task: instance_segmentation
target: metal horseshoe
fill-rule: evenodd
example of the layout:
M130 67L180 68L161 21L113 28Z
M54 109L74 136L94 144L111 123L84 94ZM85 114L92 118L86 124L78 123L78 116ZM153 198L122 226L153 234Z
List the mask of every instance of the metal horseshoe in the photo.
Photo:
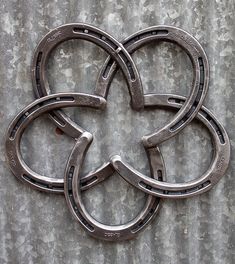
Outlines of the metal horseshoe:
M145 147L149 148L153 147L174 136L180 131L195 117L201 106L208 90L209 76L209 65L207 57L200 43L192 36L184 30L170 26L153 26L140 31L128 37L122 42L127 51L131 54L143 46L153 41L163 41L175 43L183 49L188 55L192 63L194 76L193 83L190 94L185 102L180 109L169 123L161 129L143 137L143 142ZM106 98L108 93L109 87L118 68L118 65L113 61L111 57L108 57L100 72L97 82L96 90L96 94Z
M163 182L150 178L143 174L137 171L125 162L123 162L120 156L115 156L110 159L114 167L121 176L127 181L134 186L149 194L164 198L185 198L194 196L207 191L213 187L223 176L228 166L230 158L230 144L228 136L224 128L210 111L206 107L202 106L196 118L204 124L208 129L211 135L214 148L214 153L211 164L208 169L203 175L196 179L188 182L180 183L173 183ZM147 94L145 97L145 107L165 107L175 109L180 109L187 99L182 96L170 94ZM155 147L156 150L159 151L159 149Z
M77 141L68 160L68 162L66 166L64 183L64 191L67 203L70 210L75 219L79 222L88 233L94 237L104 240L113 241L123 240L132 238L148 224L154 217L157 213L160 205L160 198L149 195L143 208L137 216L129 222L121 225L107 225L99 222L90 215L86 209L82 199L81 193L82 189L78 182L81 182L81 169L85 155L92 141L92 134L85 132L81 136ZM147 151L149 158L151 170L154 179L163 180L165 177L165 167L160 152L153 150ZM157 172L156 167L161 168L161 176ZM110 164L111 168L112 164Z
M90 107L100 109L104 108L106 105L106 100L102 97L92 95L77 93L57 93L59 94L50 95L37 100L32 103L22 110L13 120L9 126L7 132L5 145L6 147L6 154L10 168L14 175L22 181L41 191L56 193L63 193L64 189L64 179L59 179L43 176L33 171L27 166L22 157L20 149L20 142L25 128L35 119L40 115L56 109L59 109L65 107L73 107L77 106L84 107ZM102 165L95 173L91 173L85 176L81 181L82 189L87 189L110 175L111 175L110 166ZM83 133L86 131L82 129Z
M54 29L44 36L38 45L35 51L31 69L32 69L32 80L35 93L38 99L51 93L47 79L46 72L46 67L47 61L52 50L56 48L61 43L73 39L82 39L94 43L103 49L111 56L121 69L127 81L131 98L131 104L134 109L139 110L144 107L143 93L142 86L138 71L130 55L126 50L121 43L105 32L91 25L80 23L74 23L63 25ZM58 127L68 135L74 138L79 137L83 131L82 131L80 127L61 111L57 110L50 114L50 117Z

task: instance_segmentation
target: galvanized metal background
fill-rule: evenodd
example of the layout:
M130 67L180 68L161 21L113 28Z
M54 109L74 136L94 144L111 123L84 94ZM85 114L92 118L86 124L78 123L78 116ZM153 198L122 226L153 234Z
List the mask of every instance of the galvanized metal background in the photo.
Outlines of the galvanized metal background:
M93 1L89 0L75 1L30 1L22 0L10 1L2 0L1 4L0 17L1 24L0 49L0 116L1 120L0 171L0 263L181 263L235 263L235 186L234 175L235 117L235 0L221 1L156 1L152 0L130 1ZM196 37L206 50L210 63L210 86L205 105L215 113L226 128L231 139L232 155L230 167L225 176L213 190L197 197L185 200L165 200L158 216L147 229L134 240L117 243L109 243L96 240L88 236L69 214L63 195L50 195L33 190L19 182L9 171L4 154L4 135L9 122L20 110L34 99L30 75L30 65L34 48L44 34L54 27L71 22L83 22L90 23L105 30L120 40L140 29L157 24L163 24L181 27ZM86 129L94 134L94 140L85 162L84 173L96 168L112 154L119 154L136 168L143 172L148 170L147 159L140 141L141 137L155 128L159 128L170 119L173 113L160 110L140 112L132 111L129 105L129 93L123 77L119 72L113 83L108 100L108 107L104 112L77 108L67 111L73 119ZM166 43L153 43L135 53L134 58L141 74L145 92L172 92L187 96L192 78L190 61L181 49ZM92 44L81 41L70 41L59 46L51 57L48 68L49 80L53 91L72 91L93 92L97 74L106 56L104 52ZM178 182L196 178L209 166L212 153L212 149L209 133L199 122L194 122L178 136L164 143L161 147L166 163L168 180ZM22 151L27 162L34 170L52 177L63 177L66 160L73 145L73 140L59 133L45 116L35 121L26 132L23 139ZM107 223L123 223L135 216L144 203L145 195L122 180L117 174L105 182L83 194L87 207L96 218Z

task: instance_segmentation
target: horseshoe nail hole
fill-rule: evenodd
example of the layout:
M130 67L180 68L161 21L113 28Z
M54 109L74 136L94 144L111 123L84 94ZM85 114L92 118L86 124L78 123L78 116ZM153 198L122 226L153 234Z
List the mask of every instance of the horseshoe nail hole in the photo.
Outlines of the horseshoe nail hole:
M28 175L24 174L22 176L24 179L25 180L30 183L34 186L37 187L41 187L45 189L53 189L59 191L61 191L62 192L64 188L62 184L61 186L57 185L53 186L52 184L48 183L44 183L36 179L34 179Z
M163 177L162 172L161 170L157 170L158 179L159 181L163 181Z
M74 168L75 170L74 166L72 166L69 171L69 178L72 178L74 173Z
M21 115L18 119L18 120L12 130L10 134L10 139L14 139L16 133L19 128L24 122L27 116L26 114L21 114ZM29 114L28 111L27 113Z
M181 120L170 128L171 131L174 131L181 127L192 115L197 107L201 99L203 94L204 82L204 66L202 58L201 57L199 58L198 59L200 67L200 80L199 89L194 103L193 104L193 105Z
M76 32L79 33L84 32L84 30L78 27L74 27L73 30L76 34Z
M168 33L168 30L158 30L157 29L156 34L161 35L168 35L169 31Z
M128 68L130 76L132 81L135 81L135 78L134 71L128 59L123 52L124 51L119 51L119 55L126 64Z
M42 55L44 53L40 52L39 51L37 59L37 63L42 62L41 61ZM39 64L37 64L37 65L38 65Z
M40 66L42 55L44 53L40 52L39 51L36 63L36 67L35 72L36 70L35 74L36 78L36 84L39 89L41 87L40 72ZM39 95L42 96L43 96L42 92L40 91L39 90Z
M103 78L107 78L110 71L111 67L113 64L113 60L109 60L109 61L106 67L105 68L104 72L103 73Z
M134 226L131 231L132 233L136 233L137 232L147 224L153 215L157 208L159 204L159 200L157 199L154 204L153 207L145 217L145 218Z
M87 222L85 218L81 215L76 205L74 198L72 194L72 187L69 194L69 197L68 197L72 206L74 212L77 216L80 222L89 232L93 232L94 231L94 227ZM70 185L69 186L72 184L70 183L69 183Z
M169 102L180 104L182 104L180 105L184 104L185 100L181 100L176 98L169 98L168 101Z
M222 131L220 127L209 113L207 113L203 110L201 108L200 112L210 123L213 128L216 132L218 136L221 143L222 144L226 143L225 142L224 136Z
M213 128L217 134L222 145L223 143L224 145L225 141L222 130L221 129L219 126L210 114L201 109L199 110L200 114L204 116L210 123ZM174 103L180 104L182 105L185 101L186 100L182 100L175 98L169 98L168 101ZM194 104L193 107L192 106L191 111L193 111L194 110L196 106ZM182 123L177 124L179 125ZM190 110L189 113L190 115Z
M139 40L149 37L152 35L168 35L169 31L168 33L168 30L156 30L152 31L144 32L140 34L139 35L134 37L131 39L126 43L124 44L128 46L132 44L133 44Z
M204 188L204 189L208 187L211 183L210 181L207 181L199 185L192 188L187 189L179 191L165 190L164 190L157 188L152 187L145 183L141 181L140 180L139 184L142 188L147 190L151 190L153 194L159 194L176 195L182 195L186 193L191 194L189 193L194 193Z

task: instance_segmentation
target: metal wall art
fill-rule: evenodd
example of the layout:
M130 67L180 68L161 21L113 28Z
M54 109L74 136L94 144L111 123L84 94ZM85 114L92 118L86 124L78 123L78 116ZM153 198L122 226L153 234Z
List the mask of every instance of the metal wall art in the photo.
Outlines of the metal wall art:
M230 157L230 145L228 136L224 128L210 111L202 105L208 89L209 79L209 66L207 57L202 47L196 39L182 29L169 26L153 26L140 31L120 42L105 32L93 26L81 23L63 25L53 30L43 37L35 51L32 66L32 82L37 99L22 110L13 120L8 129L6 137L6 152L10 168L14 175L23 182L38 190L53 193L64 193L69 208L73 216L84 228L88 233L97 238L105 240L114 241L132 238L148 224L156 215L159 209L160 198L170 198L174 199L191 197L209 191L223 176L228 166ZM89 173L81 178L81 167L92 140L92 134L80 127L64 113L61 109L65 107L90 107L100 109L105 108L110 85L118 69L122 71L127 82L133 110L140 111L146 108L154 108L163 107L177 110L174 118L161 129L141 138L148 157L151 175L144 175L132 167L119 156L114 156L106 163L101 166L94 172ZM71 39L82 39L94 43L103 49L109 54L99 74L94 94L74 93L63 93L51 94L45 70L50 53L61 43ZM153 41L164 41L171 42L179 46L189 55L193 68L193 83L188 97L172 94L144 94L140 76L137 68L131 56L137 49ZM164 161L159 148L159 144L176 135L190 123L195 117L207 127L211 135L214 146L214 154L210 165L206 172L194 180L181 183L173 183L167 182ZM41 175L31 170L23 160L20 149L20 142L25 129L34 119L47 112L51 120L66 134L75 139L75 144L68 159L63 179L57 179ZM143 208L135 218L126 224L112 226L101 223L94 219L88 212L85 207L81 196L82 192L106 179L115 172L116 172L133 186L148 194L148 197Z

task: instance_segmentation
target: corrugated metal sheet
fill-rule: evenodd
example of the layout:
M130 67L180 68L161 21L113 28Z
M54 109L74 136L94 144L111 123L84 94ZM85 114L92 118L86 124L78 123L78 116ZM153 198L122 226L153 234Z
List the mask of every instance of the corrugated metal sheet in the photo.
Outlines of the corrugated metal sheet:
M134 240L117 243L109 243L96 240L88 236L70 214L66 206L64 197L60 195L49 195L35 191L19 182L8 169L4 154L4 136L7 126L16 113L34 99L30 75L30 64L34 48L43 35L51 29L64 23L75 22L84 22L93 24L107 31L120 40L136 31L152 25L163 24L181 27L196 37L201 43L207 52L211 67L211 75L209 92L205 103L225 126L230 136L233 152L235 143L235 91L235 0L221 1L156 1L152 0L128 1L108 1L74 0L64 1L20 0L10 1L2 0L0 14L1 27L0 44L1 55L0 62L0 116L1 120L0 169L0 263L174 263L212 263L220 264L235 263L234 250L235 243L234 226L235 222L234 159L233 153L230 167L225 176L213 190L197 197L185 200L165 200L157 218ZM94 142L88 154L84 170L86 172L98 166L112 154L119 154L139 170L146 172L148 168L144 150L140 143L141 136L152 131L154 127L159 128L171 117L172 113L159 110L136 113L130 109L127 87L122 75L118 74L114 81L110 91L108 107L104 112L78 109L67 111L79 124L95 135ZM134 54L134 58L142 75L145 92L172 92L187 96L192 78L190 62L184 52L171 44L150 44ZM82 41L70 41L58 47L51 57L48 68L50 83L54 91L74 91L93 92L96 76L106 56L99 48ZM162 145L169 181L181 181L195 178L203 172L210 163L212 149L209 133L199 122L194 122L179 135ZM54 125L45 117L37 119L27 130L23 139L22 150L27 163L37 171L53 177L62 177L66 161L74 141L56 133ZM87 207L94 217L107 223L123 223L135 215L144 203L144 194L133 188L116 175L84 194Z

